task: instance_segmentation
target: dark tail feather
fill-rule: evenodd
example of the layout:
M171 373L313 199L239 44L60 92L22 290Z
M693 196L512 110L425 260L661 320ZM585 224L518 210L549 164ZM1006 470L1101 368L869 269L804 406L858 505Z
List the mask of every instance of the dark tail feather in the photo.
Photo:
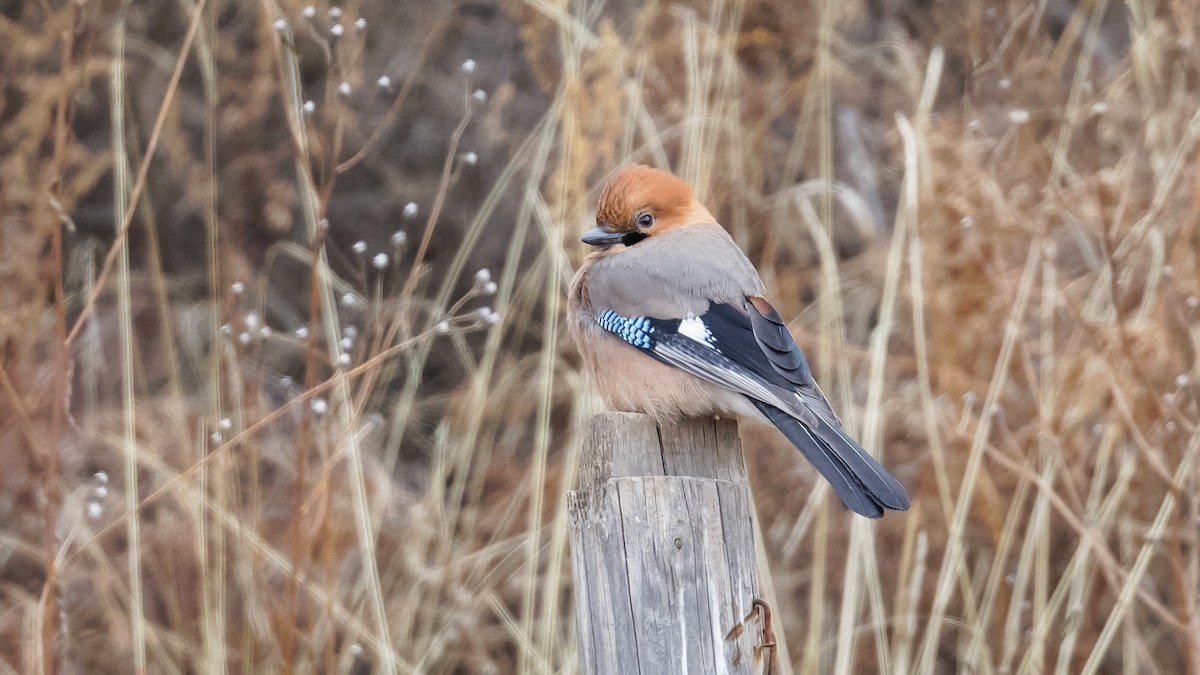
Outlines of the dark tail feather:
M904 489L897 480L860 446L841 430L819 416L816 428L810 428L776 407L753 399L754 404L792 443L817 469L830 483L841 500L854 512L870 518L880 518L886 509L902 511L909 509L909 499Z

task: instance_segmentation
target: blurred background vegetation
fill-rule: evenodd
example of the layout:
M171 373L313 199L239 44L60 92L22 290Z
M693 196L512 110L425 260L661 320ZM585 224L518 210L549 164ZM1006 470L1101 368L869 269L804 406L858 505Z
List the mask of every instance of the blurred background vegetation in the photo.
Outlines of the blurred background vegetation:
M1197 141L1200 136L1200 8L1193 0L962 0L632 2L627 0L350 1L336 6L284 0L7 0L0 13L0 672L200 672L561 673L578 668L564 511L583 429L599 405L563 332L563 297L598 188L609 171L631 160L673 169L688 181L753 259L844 421L911 490L913 509L872 524L852 517L777 433L742 425L785 673L1200 673L1200 417Z

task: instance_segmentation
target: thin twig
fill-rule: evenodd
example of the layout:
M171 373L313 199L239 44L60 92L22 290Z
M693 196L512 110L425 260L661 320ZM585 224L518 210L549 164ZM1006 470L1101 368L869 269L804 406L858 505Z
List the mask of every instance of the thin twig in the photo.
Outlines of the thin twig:
M113 243L104 261L100 275L96 279L95 288L89 296L69 334L62 341L64 347L69 347L93 312L98 298L103 289L129 230L141 193L145 186L151 161L154 157L170 108L178 89L184 66L191 51L191 47L199 28L207 0L198 0L173 72L162 101L130 196L125 214Z

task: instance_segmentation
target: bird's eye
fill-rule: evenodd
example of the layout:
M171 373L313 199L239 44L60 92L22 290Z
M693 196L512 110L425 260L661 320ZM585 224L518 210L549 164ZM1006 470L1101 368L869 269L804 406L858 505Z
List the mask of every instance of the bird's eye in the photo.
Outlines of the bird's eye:
M649 228L653 226L655 222L654 216L651 213L645 212L638 215L636 220L639 227L644 228Z

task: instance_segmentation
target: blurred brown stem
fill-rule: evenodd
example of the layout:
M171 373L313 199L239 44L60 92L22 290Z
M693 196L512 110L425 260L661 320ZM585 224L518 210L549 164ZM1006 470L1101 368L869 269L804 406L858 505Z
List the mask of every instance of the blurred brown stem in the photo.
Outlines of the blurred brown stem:
M407 98L416 79L427 58L432 46L443 38L450 14L448 11L438 21L420 50L415 63L404 84L382 121L375 129L369 138L355 154L346 160L336 165L336 173L344 173L360 163L375 145L380 141L384 134L395 122L399 112Z
M129 196L127 209L94 286L73 326L62 342L65 349L71 345L87 320L94 311L98 297L105 287L109 275L127 236L138 203L146 183L150 164L153 158L172 103L178 90L184 67L200 25L207 0L198 0L194 9L189 27L161 104L134 184ZM56 155L60 141L56 133ZM61 255L61 241L57 252ZM65 327L65 313L63 321Z
M58 449L62 435L66 409L67 382L70 368L65 301L62 230L64 223L55 205L61 204L63 188L63 170L67 140L69 135L68 112L71 92L75 90L71 65L74 59L74 40L78 6L70 3L67 10L67 19L62 27L61 74L55 107L52 182L47 191L50 203L42 212L47 219L51 240L51 274L54 286L55 336L58 347L56 351L51 412L50 438L44 446L43 467L43 487L46 503L43 513L43 546L45 554L45 577L42 592L42 672L51 675L55 672L55 639L57 613L56 526L61 497L58 489L59 467Z
M451 137L449 149L445 158L437 192L417 251L414 257L409 275L400 296L400 306L406 306L413 293L420 274L421 266L429 246L449 189L454 177L453 167L460 141L472 117L472 108L468 102L466 113Z

